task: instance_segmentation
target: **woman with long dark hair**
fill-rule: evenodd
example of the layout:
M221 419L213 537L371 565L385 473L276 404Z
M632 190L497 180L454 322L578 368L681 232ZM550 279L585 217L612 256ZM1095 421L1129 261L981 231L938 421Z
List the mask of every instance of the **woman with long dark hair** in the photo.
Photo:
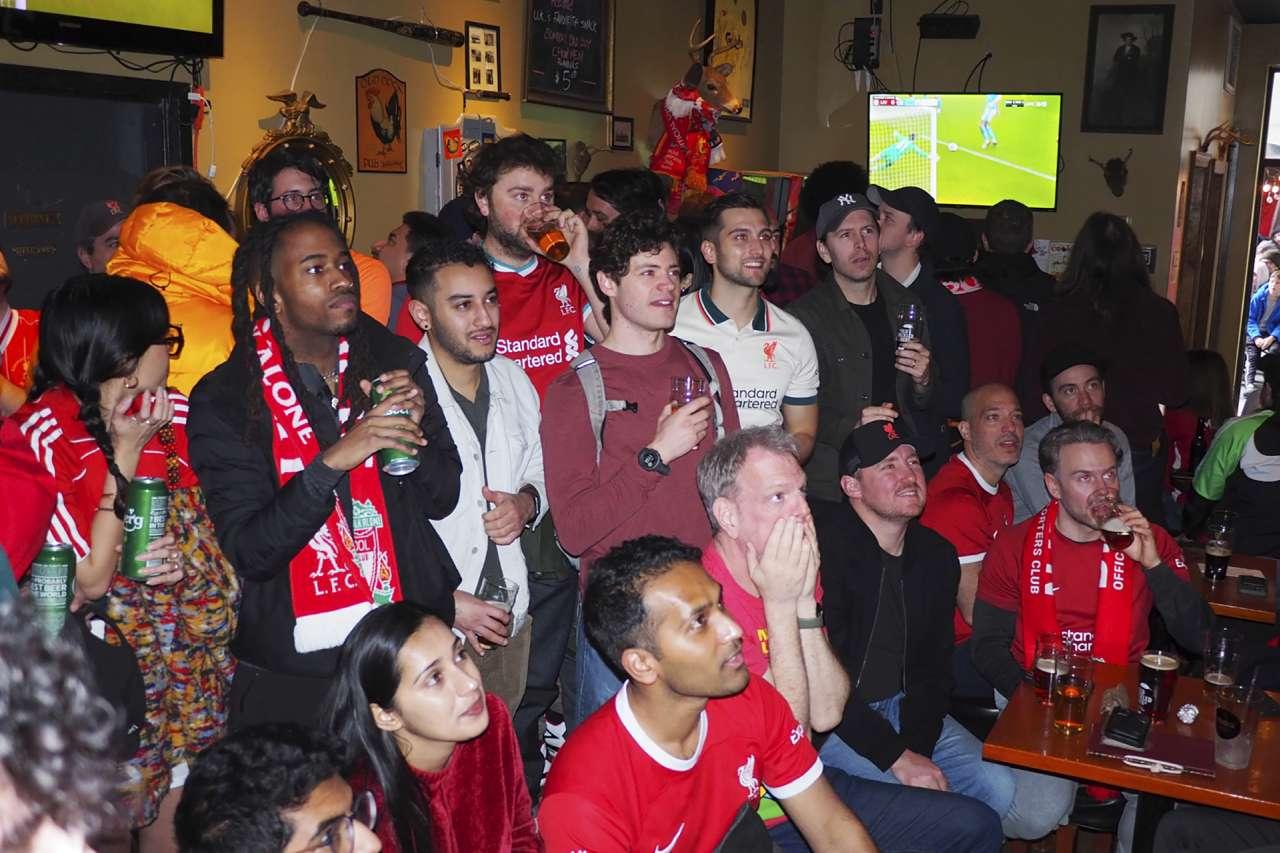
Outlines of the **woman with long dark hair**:
M1086 347L1107 361L1105 418L1120 427L1130 441L1138 507L1149 518L1162 519L1162 487L1168 448L1162 432L1161 406L1179 406L1186 401L1188 361L1177 310L1169 300L1153 290L1139 238L1122 217L1098 211L1088 217L1076 237L1059 286L1059 299L1045 307L1034 364L1059 344L1070 341Z
M186 455L186 398L166 387L170 360L183 348L181 329L170 325L165 299L152 286L128 278L98 274L73 277L48 295L43 304L37 361L30 398L12 419L18 429L4 431L5 441L27 448L56 484L54 516L46 520L48 541L70 545L76 558L73 610L91 612L112 622L134 653L143 681L145 716L136 751L127 762L122 807L141 836L143 851L172 850L172 815L189 759L222 735L225 721L224 698L234 664L226 648L234 627L236 583L212 538L197 482ZM167 533L142 554L153 566L143 570L144 581L132 580L119 570L128 482L135 477L161 477L169 490ZM116 685L101 685L109 694Z
M433 613L412 602L396 602L366 614L347 637L339 659L338 672L322 714L322 725L347 745L354 789L374 792L379 814L388 816L375 827L386 851L450 853L457 851L537 851L543 849L533 821L519 748L503 700L485 692L462 638Z

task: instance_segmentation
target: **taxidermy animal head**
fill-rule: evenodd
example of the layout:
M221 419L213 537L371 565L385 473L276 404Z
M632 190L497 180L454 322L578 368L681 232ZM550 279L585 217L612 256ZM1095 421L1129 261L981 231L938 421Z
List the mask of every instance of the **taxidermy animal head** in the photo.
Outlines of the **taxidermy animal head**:
M1091 157L1089 161L1102 168L1104 180L1114 196L1121 197L1124 193L1126 188L1128 175L1127 163L1134 151L1131 147L1124 158L1114 157L1107 160L1105 164Z
M726 78L733 72L733 65L727 63L716 65L702 62L700 54L703 48L714 41L716 37L714 33L698 44L694 42L694 35L701 24L701 18L694 25L689 38L689 54L692 64L681 80L684 85L697 89L699 97L718 112L725 112L735 115L741 113L743 106L739 97L732 92ZM732 43L719 48L713 48L711 59L717 54L733 48L738 43Z

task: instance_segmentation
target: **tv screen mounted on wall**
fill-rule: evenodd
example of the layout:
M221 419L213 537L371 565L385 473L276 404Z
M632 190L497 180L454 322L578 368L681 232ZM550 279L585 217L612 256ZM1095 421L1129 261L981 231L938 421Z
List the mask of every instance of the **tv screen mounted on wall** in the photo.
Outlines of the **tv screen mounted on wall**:
M892 189L913 184L929 191L941 206L988 207L1003 199L1015 199L1036 210L1056 209L1062 93L871 93L869 97L868 164L871 182Z
M16 42L44 42L103 49L192 57L223 56L223 0L156 0L144 3L133 0L7 0L0 8L0 38Z

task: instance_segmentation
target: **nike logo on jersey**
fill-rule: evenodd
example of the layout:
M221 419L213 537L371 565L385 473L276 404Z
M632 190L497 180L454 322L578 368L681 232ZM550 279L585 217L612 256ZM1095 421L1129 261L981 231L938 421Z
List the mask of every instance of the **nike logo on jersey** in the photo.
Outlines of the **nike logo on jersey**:
M667 845L663 847L655 847L654 853L671 853L682 834L685 824L681 823L675 835Z

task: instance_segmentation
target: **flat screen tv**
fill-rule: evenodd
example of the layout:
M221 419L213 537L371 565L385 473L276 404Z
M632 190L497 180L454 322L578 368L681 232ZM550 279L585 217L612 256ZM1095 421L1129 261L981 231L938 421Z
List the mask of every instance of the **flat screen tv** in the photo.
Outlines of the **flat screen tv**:
M1057 202L1062 93L915 93L911 94L875 93L869 94L868 161L871 182L892 189L913 184L929 191L942 206L985 207L1007 198L1018 200L1035 210L1054 210Z
M223 20L224 0L81 0L4 0L0 5L0 38L18 42L28 41L64 44L94 48L191 57L221 56L223 52Z

